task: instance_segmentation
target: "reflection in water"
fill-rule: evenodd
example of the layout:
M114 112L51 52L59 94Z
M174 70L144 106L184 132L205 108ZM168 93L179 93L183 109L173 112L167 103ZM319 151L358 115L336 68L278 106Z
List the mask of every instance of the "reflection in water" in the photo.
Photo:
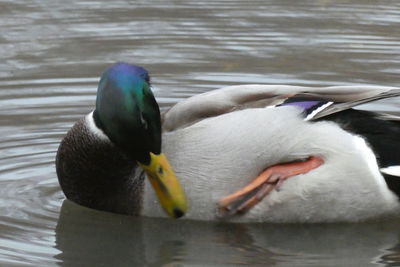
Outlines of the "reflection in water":
M146 218L136 218L95 211L64 200L56 230L56 248L62 252L56 256L62 266L92 265L117 266L147 265L158 266L168 264L205 266L238 265L245 264L253 266L292 266L297 263L302 266L367 266L373 263L379 263L388 266L398 261L400 250L398 221L352 224L241 224Z
M56 230L56 248L62 252L55 257L67 266L79 263L85 265L84 263L122 266L146 264L152 266L159 266L170 263L179 264L217 265L232 264L269 264L275 261L271 257L275 254L253 245L253 238L248 232L247 226L238 224L225 224L196 222L179 220L144 218L139 219L127 216L123 216L94 211L77 205L69 201L64 200Z
M56 248L62 252L56 256L62 266L92 265L103 264L106 266L122 266L130 264L140 265L144 260L144 254L142 234L142 221L125 216L115 216L112 214L98 212L81 207L77 207L72 202L64 201L60 213L60 215L56 229Z
M6 0L0 2L0 266L29 265L35 266L60 265L132 265L143 262L156 266L167 263L186 265L237 265L241 264L290 266L297 265L366 266L376 264L395 266L399 264L398 222L345 225L246 225L139 219L91 211L66 202L59 211L64 198L57 181L54 166L55 152L62 137L73 123L93 109L98 78L105 67L120 60L143 65L151 72L158 102L163 110L189 96L222 86L246 83L276 83L300 85L345 85L364 84L398 86L400 82L400 16L400 1L375 2L355 0L337 1L288 1L284 0L254 1L183 1L179 0L147 1L92 1ZM375 108L399 110L398 102L385 103Z
M399 243L392 248L388 249L382 254L377 261L377 263L385 264L383 265L386 266L399 266L400 258L400 245Z

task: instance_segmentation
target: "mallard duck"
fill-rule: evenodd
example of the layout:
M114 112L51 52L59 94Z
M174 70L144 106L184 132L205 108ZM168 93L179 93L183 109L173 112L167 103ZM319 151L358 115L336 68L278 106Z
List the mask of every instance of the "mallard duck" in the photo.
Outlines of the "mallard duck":
M400 116L355 109L359 105L381 99L400 96L400 89L387 87L345 86L320 88L274 85L251 85L231 86L194 96L175 105L160 117L159 109L150 89L150 79L147 71L141 67L118 62L106 70L99 83L95 110L73 126L61 143L56 160L57 172L61 187L68 199L88 207L118 213L149 216L163 216L162 209L169 215L176 218L186 214L186 218L204 220L226 220L248 222L321 222L356 221L400 215ZM147 175L149 182L144 179L143 170Z

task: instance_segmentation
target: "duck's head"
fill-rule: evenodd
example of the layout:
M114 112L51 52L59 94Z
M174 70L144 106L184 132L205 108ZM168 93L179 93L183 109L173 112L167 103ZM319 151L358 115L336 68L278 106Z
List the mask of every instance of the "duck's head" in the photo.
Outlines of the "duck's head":
M185 196L172 169L165 156L161 151L161 123L159 107L151 90L149 73L143 68L125 63L117 63L108 68L103 74L100 81L97 94L96 107L94 114L94 119L96 124L122 152L128 156L132 161L136 161L145 171L159 199L161 205L167 214L175 218L183 216L187 209Z

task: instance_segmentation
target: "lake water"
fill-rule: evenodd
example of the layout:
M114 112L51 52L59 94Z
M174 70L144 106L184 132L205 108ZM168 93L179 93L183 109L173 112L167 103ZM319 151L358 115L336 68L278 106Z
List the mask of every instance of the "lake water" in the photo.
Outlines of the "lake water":
M192 95L227 85L252 83L307 85L375 85L400 86L400 1L290 1L286 0L266 1L179 1L98 1L2 0L0 4L0 266L223 266L242 265L265 266L400 266L400 221L373 222L354 224L281 225L277 224L235 224L127 217L90 210L65 201L56 178L54 158L60 140L74 122L93 109L98 77L107 66L117 61L127 61L145 66L151 73L157 99L163 109ZM379 108L396 108L396 104L389 102Z

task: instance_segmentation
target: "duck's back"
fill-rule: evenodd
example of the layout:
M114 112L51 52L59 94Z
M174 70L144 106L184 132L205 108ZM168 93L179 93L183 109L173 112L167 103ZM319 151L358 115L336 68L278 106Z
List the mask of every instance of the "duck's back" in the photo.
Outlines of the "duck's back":
M284 182L279 192L274 191L243 216L238 216L233 220L250 221L296 222L355 221L398 213L400 209L398 198L394 192L389 189L380 171L376 156L367 141L355 131L349 131L335 120L325 122L323 117L340 112L361 104L380 99L399 95L398 88L371 86L344 86L320 88L279 85L243 85L228 87L198 95L181 102L170 109L164 116L164 149L186 190L191 208L186 216L195 219L212 220L217 218L216 204L220 199L244 186L266 168L274 164L304 159L314 154L324 159L324 164L308 173L294 177ZM285 105L287 99L295 97L300 94L307 94L309 99L322 100L324 109L313 110L311 119L322 118L318 121L305 121L303 105ZM158 214L157 208L150 200L144 202L148 214Z

